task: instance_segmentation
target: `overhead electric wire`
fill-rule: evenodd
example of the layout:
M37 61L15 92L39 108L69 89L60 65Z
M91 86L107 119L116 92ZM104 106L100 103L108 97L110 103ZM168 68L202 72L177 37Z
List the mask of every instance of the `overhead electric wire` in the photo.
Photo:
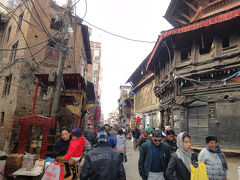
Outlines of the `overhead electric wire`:
M0 51L10 51L17 50L15 51L19 50L23 50L34 47L38 46L49 40L49 39L50 38L46 39L45 40L35 44L27 46L28 47L24 47L15 49L8 49L0 48Z
M3 7L1 2L0 6L6 10L11 16L17 24L18 28L22 35L25 42L28 48L27 48L29 51L32 57L32 59L36 64L36 62L29 47L28 46L29 46L25 36L21 29L20 25L19 24L16 19L11 12L12 11L9 11L7 7L6 9L4 5Z
M23 21L28 24L40 30L41 31L43 31L41 28L29 22L23 18L22 19ZM19 18L20 16L15 14L15 12L11 11L9 8L4 5L1 3L0 4L2 4L4 6L6 7L4 8L6 8L14 15Z
M94 25L83 19L84 22L93 27L97 29L113 36L127 40L136 42L147 43L156 43L156 41L147 41L141 40L133 39L126 37L113 33L112 33L109 31L103 29L99 27Z
M14 49L14 50L22 50L29 48L35 47L41 44L42 44L47 41L51 39L49 38L48 38L44 40L35 44L27 46L27 47L20 48ZM0 51L13 51L13 50L13 49L8 49L0 48ZM61 31L59 30L55 32L52 36L54 37Z
M42 7L40 3L37 1L35 2L37 2L39 7L43 13L50 23L51 25L51 21L48 16L46 12ZM57 28L55 25L55 24L52 25L56 28Z
M53 38L51 34L48 30L48 29L44 23L40 15L39 15L35 5L34 4L32 0L28 0L30 1L32 5L34 10L32 11L34 11L33 14L35 11L35 14L37 17L41 26L42 26L43 30L50 39L55 43L60 46L64 46L62 44L58 42ZM33 15L32 14L32 13L27 6L26 7L34 19L35 19ZM42 11L44 11L42 7L40 6L39 6ZM50 23L52 22L48 19L50 22Z
M9 68L15 64L18 62L16 61L20 61L24 59L31 58L33 55L33 57L44 49L47 45L44 46L39 50L30 56L16 58L12 63L6 66L1 69L0 74L5 70ZM39 65L39 63L36 64Z
M74 3L71 7L72 8L75 6L77 6L75 5L81 1L82 0L78 0L78 1Z
M18 83L18 82L14 83L7 83L10 84L21 89L23 89L29 91L35 92L35 90L31 90L20 86L15 84ZM1 79L5 81L5 78L0 76ZM39 89L38 91L40 91Z
M47 55L39 64L42 64L53 52L56 48L52 48L52 49Z
M87 4L87 0L85 0L85 12L83 18L82 19L83 21L86 16L87 12L87 7L88 9Z
M34 8L33 12L31 11L26 3L26 0L23 0L23 2L26 8L31 15L33 19L35 22L36 23L41 27L42 27L43 31L46 33L49 38L51 38L51 35L43 22L43 25L42 22L39 20L41 19L35 8L35 7L31 0L27 0L29 1L33 4L33 8ZM37 19L35 18L33 14L34 14L34 10L35 12L36 17L37 15Z
M32 13L33 13L29 8L26 0L22 0L23 3L25 7L28 11L33 19L35 23L36 24L40 27L42 31L46 33L46 30L45 29L38 21L34 16Z
M11 68L10 67L17 63L17 61L23 60L24 59L31 58L32 56L31 54L31 56L19 57L14 60L11 64L9 64L1 69L0 71L0 75L5 69ZM48 46L48 44L44 45L43 47L33 54L33 57L34 56L41 52L44 48ZM42 42L47 42L45 41L49 40L49 38L45 40L34 45L34 46L44 43ZM57 35L61 29L57 31L53 34L53 37ZM40 63L37 63L37 65L41 65L41 61ZM21 49L23 48L18 48ZM29 47L31 47L30 45ZM25 48L27 48L26 46Z
M34 8L36 14L39 18L41 24L45 27L48 34L48 36L49 34L51 38L51 34L46 27L41 17L38 13L36 9L36 7L33 2L34 1L30 0ZM41 4L37 1L35 2L37 2L39 7L43 13L50 23L51 23L51 21L48 16L44 9L42 8ZM67 47L63 45L63 44L56 41L54 41L56 40L52 38L52 42L53 40L59 47L63 47L65 48ZM55 27L56 27L54 24L52 25Z

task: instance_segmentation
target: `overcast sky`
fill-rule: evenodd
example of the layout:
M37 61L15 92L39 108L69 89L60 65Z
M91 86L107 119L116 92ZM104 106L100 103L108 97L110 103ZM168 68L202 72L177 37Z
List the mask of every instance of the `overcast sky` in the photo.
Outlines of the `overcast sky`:
M128 38L149 41L156 41L161 31L170 29L171 27L163 17L171 0L87 0L87 13L85 19L88 22L94 25L111 32ZM117 108L117 101L120 96L120 85L125 85L125 83L130 76L139 65L146 57L150 53L154 46L154 43L142 43L125 40L108 34L88 25L88 26L92 28L92 36L90 37L91 41L102 42L102 51L101 64L103 68L102 97L101 99L102 103L102 109L105 119L107 118L108 114ZM85 0L81 0L77 6L77 14L82 18L86 9Z

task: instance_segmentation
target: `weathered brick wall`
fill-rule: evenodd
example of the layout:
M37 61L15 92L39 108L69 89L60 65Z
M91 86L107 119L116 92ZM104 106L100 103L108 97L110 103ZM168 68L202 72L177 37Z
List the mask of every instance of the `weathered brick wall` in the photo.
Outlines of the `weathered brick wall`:
M49 65L47 59L45 64L41 64L38 69L32 58L25 58L24 60L14 65L1 74L6 76L12 73L12 83L10 93L7 97L2 97L2 93L4 88L4 80L0 78L0 111L5 112L4 125L0 129L0 149L7 151L12 149L13 144L17 142L19 133L18 119L23 116L27 116L32 114L32 109L36 80L34 76L35 73L48 73L53 69L57 69L57 58L56 61L56 65ZM86 56L81 28L78 24L77 26L72 28L76 31L76 38L72 34L69 41L70 51L67 59L65 62L65 67L64 72L66 73L81 72L83 63L86 67ZM24 5L18 8L15 12L18 17L23 11L24 13L23 19L33 25L30 25L23 20L21 28L26 38L28 45L32 45L47 39L47 35L38 28L40 27L36 22L37 17L33 18ZM26 47L26 44L21 33L17 30L17 26L15 21L11 19L6 27L4 40L0 46L4 48L11 48L18 40L18 48ZM55 6L51 5L51 0L38 1L49 17L47 18L39 7L37 3L35 3L38 12L44 23L52 35L56 31L50 28L50 23L49 19L55 18L58 13L64 10ZM36 105L35 114L47 116L49 112L49 102L43 100L41 90L39 86L38 91ZM4 67L9 61L10 52L5 52L0 54L1 61L0 62L0 67ZM34 56L35 62L41 62L46 55L45 49L44 49ZM26 57L30 55L29 49L17 51L17 57ZM69 118L63 118L63 124L69 125L69 122L74 123L73 118L69 117L71 116L68 111L67 116ZM40 50L46 43L31 48L32 55L33 54ZM11 26L12 28L8 43L6 40L7 29ZM31 3L27 6L32 9ZM75 45L75 54L73 50ZM17 16L15 20L19 20ZM75 62L74 59L74 53L75 55Z
M1 73L1 76L7 76L12 73L12 78L10 90L9 95L5 96L3 96L3 91L5 83L5 78L1 78L0 89L0 111L5 113L4 119L4 123L2 127L0 127L0 149L7 151L11 148L11 134L15 135L14 123L18 117L15 116L15 112L17 103L17 101L18 81L20 80L20 61L17 62L17 63L12 66ZM27 46L26 45L22 35L20 31L18 31L18 27L14 19L12 18L11 18L7 25L5 29L3 40L1 43L1 48L11 49L13 45L17 42L18 42L18 48ZM6 51L2 53L1 54L1 58L0 65L1 69L10 63L10 59L11 51ZM26 25L23 21L21 29L24 35L26 35L27 29ZM17 60L17 58L25 56L23 50L19 50L21 51L17 51L16 58ZM23 9L20 8L16 9L15 14L18 16L22 13L22 10ZM8 28L11 27L11 32L9 38L9 40L7 40ZM26 14L27 15L23 17L27 21L30 17ZM19 21L17 17L15 17L17 21Z

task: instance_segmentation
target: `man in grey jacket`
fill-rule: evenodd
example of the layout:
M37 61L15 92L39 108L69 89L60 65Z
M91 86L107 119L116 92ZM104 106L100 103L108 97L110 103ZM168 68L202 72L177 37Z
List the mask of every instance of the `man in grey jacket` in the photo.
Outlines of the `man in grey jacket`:
M201 151L199 154L198 160L204 162L206 166L209 180L226 180L227 176L227 172L228 168L225 156L221 149L220 148L217 143L217 137L215 136L210 136L206 137L206 144L207 144L205 148L201 150Z

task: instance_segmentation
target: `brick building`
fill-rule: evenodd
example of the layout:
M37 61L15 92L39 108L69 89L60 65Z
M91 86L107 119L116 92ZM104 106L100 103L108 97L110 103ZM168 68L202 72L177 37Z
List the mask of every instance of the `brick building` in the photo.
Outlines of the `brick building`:
M93 83L94 84L95 94L100 105L101 90L101 86L100 85L102 76L101 78L102 73L101 75L102 70L101 65L101 43L99 42L95 42L91 41L90 43L92 59L92 64L89 64L88 66L88 70L87 77L88 81Z
M240 9L240 0L182 0L182 1L172 0L164 17L174 26L174 29L162 32L151 54L147 64L147 69L155 73L155 84L154 93L159 98L162 124L167 125L171 125L177 133L184 131L189 132L192 137L192 143L196 145L205 145L204 138L208 135L216 135L221 145L227 148L239 148L240 129L240 117L238 110L240 107L240 88L239 79L240 63L239 59L240 51L240 35L239 31Z
M17 144L19 131L18 123L18 119L23 116L27 116L32 114L33 99L35 91L35 85L37 81L35 74L49 74L50 71L56 70L58 62L59 52L59 44L60 36L59 32L63 23L60 15L64 12L64 8L59 6L52 0L44 0L42 1L24 1L14 9L12 16L8 15L9 19L4 25L3 32L0 41L0 94L1 92L0 103L1 120L0 127L0 149L7 151L11 151L15 144ZM86 81L87 71L87 66L91 61L91 54L88 30L88 26L82 25L80 18L72 16L72 25L73 32L70 37L69 42L69 52L64 67L64 73L73 73L77 74L83 79L82 86L83 88ZM37 96L35 114L41 115L46 117L49 113L49 104L51 100L51 93L49 88L39 80L40 88L38 89ZM62 125L69 125L74 124L74 116L67 108L63 107L60 113L66 115L62 120Z
M98 112L101 108L101 87L102 77L101 58L101 43L99 42L95 42L91 41L90 44L92 60L92 64L89 64L88 67L87 80L94 85L95 100L94 105L92 108L88 109L89 113L88 116L89 122L96 125L100 123L99 119L100 117L97 118L97 113L101 113L102 112Z

